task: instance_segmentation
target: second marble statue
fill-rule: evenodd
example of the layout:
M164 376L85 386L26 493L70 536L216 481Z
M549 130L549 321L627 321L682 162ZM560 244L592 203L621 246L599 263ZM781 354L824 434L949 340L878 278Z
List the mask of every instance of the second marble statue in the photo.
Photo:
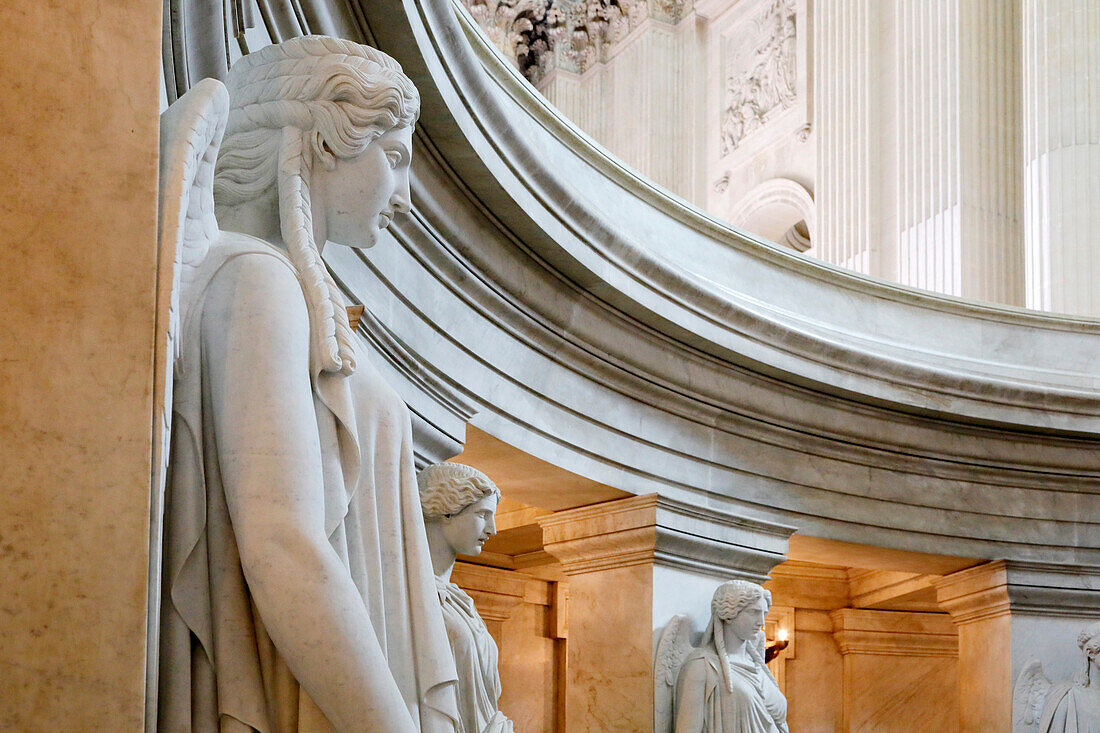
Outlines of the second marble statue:
M495 533L495 512L501 496L499 489L484 473L463 464L447 463L428 466L418 474L419 489L440 604L458 674L459 732L464 733L511 733L514 725L497 709L501 688L498 667L498 650L470 596L449 580L458 554L478 555L484 542Z

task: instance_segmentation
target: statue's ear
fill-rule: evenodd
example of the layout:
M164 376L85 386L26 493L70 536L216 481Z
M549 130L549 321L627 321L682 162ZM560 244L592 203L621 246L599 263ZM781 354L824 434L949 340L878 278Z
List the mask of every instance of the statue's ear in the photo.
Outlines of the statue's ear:
M316 162L321 165L324 169L330 171L334 169L336 164L336 157L334 152L318 130L313 133L316 136L312 147L316 158Z

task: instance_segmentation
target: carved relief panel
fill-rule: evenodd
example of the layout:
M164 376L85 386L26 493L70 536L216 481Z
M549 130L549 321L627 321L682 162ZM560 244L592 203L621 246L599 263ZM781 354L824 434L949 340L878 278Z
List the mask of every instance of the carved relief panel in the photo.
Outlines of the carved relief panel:
M764 137L764 143L774 136L757 134L765 128L776 128L777 132L799 131L804 135L809 133L809 117L807 45L808 26L805 0L742 0L733 6L718 23L722 27L720 38L720 110L719 133L720 154L723 158Z

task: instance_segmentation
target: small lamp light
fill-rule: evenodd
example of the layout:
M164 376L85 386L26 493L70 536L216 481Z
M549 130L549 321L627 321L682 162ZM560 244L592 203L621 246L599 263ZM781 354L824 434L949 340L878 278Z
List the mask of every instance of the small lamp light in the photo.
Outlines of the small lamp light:
M776 640L767 643L765 654L765 663L770 662L778 656L780 652L787 648L789 644L789 640L788 631L784 628L778 628L776 632Z

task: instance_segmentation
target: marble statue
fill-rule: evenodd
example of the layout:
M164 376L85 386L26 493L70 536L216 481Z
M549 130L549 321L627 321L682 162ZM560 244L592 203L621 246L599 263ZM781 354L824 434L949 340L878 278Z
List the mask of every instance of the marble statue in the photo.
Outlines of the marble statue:
M662 633L655 660L655 732L665 733L787 733L787 702L765 662L765 639L762 627L771 603L770 592L750 581L733 580L720 585L715 591L711 605L711 620L703 635L701 645L695 649L690 642L690 620L684 616L674 616Z
M495 513L501 492L485 474L471 467L455 463L429 465L418 474L418 483L440 603L458 674L459 732L464 733L508 733L513 730L512 723L497 709L501 688L498 670L498 650L471 598L449 579L458 555L478 555L485 541L495 533Z
M1071 683L1052 684L1046 677L1038 660L1032 659L1026 664L1018 677L1013 690L1013 708L1014 730L1043 733L1100 733L1100 622L1088 626L1078 634L1077 643L1083 654L1082 667Z
M157 728L174 731L336 731L437 732L457 729L456 676L438 599L417 491L408 409L369 362L359 359L343 300L319 255L325 243L370 248L396 215L409 210L409 164L420 96L395 61L374 48L312 35L262 49L234 63L225 85L205 79L165 112L162 137L184 159L162 183L185 216L161 224L177 227L179 293L170 460L165 502Z

